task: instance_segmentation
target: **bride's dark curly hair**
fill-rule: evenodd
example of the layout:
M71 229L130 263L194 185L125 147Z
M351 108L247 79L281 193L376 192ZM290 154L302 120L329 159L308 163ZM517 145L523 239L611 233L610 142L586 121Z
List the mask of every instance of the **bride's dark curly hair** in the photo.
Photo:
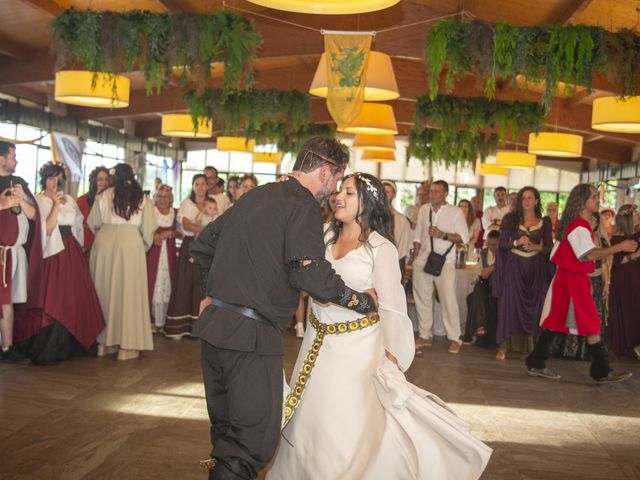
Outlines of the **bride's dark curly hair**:
M347 179L352 178L355 180L358 202L362 209L362 213L356 217L356 222L361 228L359 240L362 244L367 244L370 233L374 231L393 243L393 236L391 230L392 214L387 202L383 185L380 180L370 174L362 173L354 173L343 178L343 185ZM335 243L339 237L343 227L343 223L333 218L330 229L333 234L326 244Z
M136 213L140 211L143 198L143 191L139 183L135 180L133 169L129 164L123 163L119 163L114 167L115 172L113 176L113 183L114 191L113 198L114 212L119 216L127 220Z

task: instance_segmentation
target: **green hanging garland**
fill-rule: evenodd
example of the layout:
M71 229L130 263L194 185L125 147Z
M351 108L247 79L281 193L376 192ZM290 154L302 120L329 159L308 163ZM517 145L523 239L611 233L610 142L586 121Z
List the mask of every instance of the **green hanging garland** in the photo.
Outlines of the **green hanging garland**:
M467 74L477 74L486 78L485 91L488 98L494 98L496 77L513 78L519 74L525 75L528 81L546 81L543 103L547 110L560 81L570 93L575 85L581 85L590 90L594 74L606 76L617 88L617 94L627 96L637 94L638 69L640 64L640 37L634 30L624 29L614 33L600 27L583 25L544 25L521 27L505 24L492 25L477 21L463 24L453 21L442 21L432 28L428 36L425 58L430 73L429 82L430 97L434 99L438 94L440 76L446 65L445 86L450 91L455 79Z
M491 101L485 98L467 98L451 96L439 96L432 100L427 95L417 97L414 116L414 124L409 135L408 157L441 162L448 166L458 163L464 165L473 164L478 157L483 160L489 155L495 152L499 143L515 138L522 131L539 131L544 124L546 114L543 106L537 102L521 101Z
M334 131L330 126L311 123L310 95L294 90L290 91L270 90L250 90L233 92L227 95L220 89L206 89L199 93L195 88L187 91L182 95L194 118L194 125L201 119L214 122L225 135L241 135L255 139L257 143L276 143L281 152L297 152L305 140L315 135L334 136Z
M219 12L211 14L172 14L135 10L124 12L81 10L72 8L63 12L53 21L51 49L57 56L56 70L73 63L78 63L88 70L96 72L117 73L139 69L143 72L148 93L159 90L171 81L174 67L183 67L181 78L183 86L190 81L199 89L204 88L211 78L211 64L217 62L224 63L223 89L225 93L250 86L253 80L252 64L257 50L262 45L262 38L249 20L229 12Z

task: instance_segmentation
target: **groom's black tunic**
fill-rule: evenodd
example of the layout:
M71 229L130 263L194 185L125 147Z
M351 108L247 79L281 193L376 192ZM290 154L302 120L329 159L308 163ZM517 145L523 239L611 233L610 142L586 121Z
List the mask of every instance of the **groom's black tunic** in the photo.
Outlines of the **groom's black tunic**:
M350 291L325 259L321 212L317 200L295 178L284 182L267 184L245 193L236 204L203 230L191 248L191 254L205 274L209 268L206 285L206 295L224 302L254 309L269 321L260 322L227 309L210 306L201 314L193 333L203 340L202 362L209 413L212 421L211 436L215 457L239 457L250 463L257 472L266 465L274 454L278 439L282 410L282 332L292 318L298 305L300 290L304 290L317 300L345 305L355 296L358 300L354 309L364 313L375 309L369 296Z

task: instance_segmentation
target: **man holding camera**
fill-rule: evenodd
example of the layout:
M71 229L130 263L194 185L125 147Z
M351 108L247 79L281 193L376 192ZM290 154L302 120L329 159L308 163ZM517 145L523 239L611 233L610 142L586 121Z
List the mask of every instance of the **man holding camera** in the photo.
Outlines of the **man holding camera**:
M439 180L432 183L430 190L430 202L420 208L414 235L413 293L419 324L419 336L416 340L416 348L432 346L433 306L433 295L435 287L441 306L442 320L446 330L449 343L448 352L459 353L461 332L459 311L455 291L455 244L469 242L469 231L463 213L458 207L446 203L449 188L446 181Z
M13 175L17 165L15 145L9 142L0 141L0 301L1 308L0 317L0 333L2 337L2 347L0 351L0 360L9 363L29 363L29 360L24 357L13 348L14 303L23 303L27 301L27 279L28 273L27 258L24 246L27 242L29 234L29 220L35 220L37 215L35 200L29 190L25 181L21 178ZM36 247L40 250L40 241Z

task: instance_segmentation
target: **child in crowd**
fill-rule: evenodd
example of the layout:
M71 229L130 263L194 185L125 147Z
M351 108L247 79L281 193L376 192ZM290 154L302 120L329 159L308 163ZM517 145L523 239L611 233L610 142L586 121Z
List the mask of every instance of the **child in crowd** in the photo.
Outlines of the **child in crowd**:
M204 227L214 220L218 217L218 208L217 203L215 199L209 196L205 197L205 205L203 210L196 215L195 220L200 226Z

